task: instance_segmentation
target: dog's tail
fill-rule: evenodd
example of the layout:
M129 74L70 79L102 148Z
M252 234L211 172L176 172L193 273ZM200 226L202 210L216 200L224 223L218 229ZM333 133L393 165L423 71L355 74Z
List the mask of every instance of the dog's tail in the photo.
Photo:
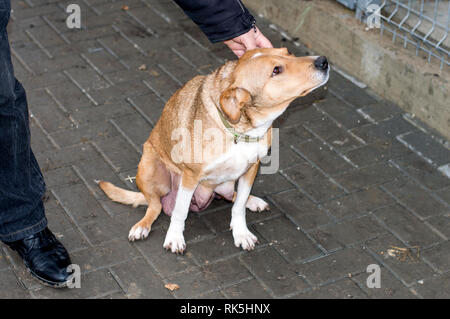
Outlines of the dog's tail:
M130 191L118 187L109 182L103 181L96 181L99 186L108 197L113 201L128 205L132 205L134 207L141 205L148 205L148 203L144 196L141 192Z

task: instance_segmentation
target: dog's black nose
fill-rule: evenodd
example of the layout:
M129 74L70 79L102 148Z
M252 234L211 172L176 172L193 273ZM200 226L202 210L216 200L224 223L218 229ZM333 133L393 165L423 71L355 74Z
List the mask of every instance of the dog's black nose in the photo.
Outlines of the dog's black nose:
M320 56L314 61L314 65L317 69L322 70L326 70L328 67L328 62L326 57L324 56Z

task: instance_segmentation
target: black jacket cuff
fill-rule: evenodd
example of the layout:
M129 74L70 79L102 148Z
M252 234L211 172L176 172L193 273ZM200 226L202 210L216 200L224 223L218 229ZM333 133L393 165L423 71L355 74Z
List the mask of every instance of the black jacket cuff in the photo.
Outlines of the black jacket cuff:
M202 30L211 42L219 42L231 39L247 32L251 29L254 23L254 18L245 7L240 0L174 0L184 11Z

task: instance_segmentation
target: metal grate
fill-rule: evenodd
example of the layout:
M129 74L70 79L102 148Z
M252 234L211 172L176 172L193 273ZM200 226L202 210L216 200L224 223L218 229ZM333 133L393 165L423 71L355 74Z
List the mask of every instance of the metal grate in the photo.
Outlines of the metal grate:
M450 38L448 37L450 20L450 0L444 0L336 0L352 9L356 9L356 17L365 21L373 14L379 18L379 26L381 34L386 33L392 36L392 41L400 43L406 48L411 48L415 49L416 55L422 56L430 62L433 60L439 62L441 70L444 66L450 66Z

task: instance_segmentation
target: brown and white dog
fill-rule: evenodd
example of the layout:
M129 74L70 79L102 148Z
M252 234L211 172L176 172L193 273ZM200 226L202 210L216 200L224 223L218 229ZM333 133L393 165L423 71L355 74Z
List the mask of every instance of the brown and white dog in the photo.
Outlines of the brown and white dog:
M261 158L266 155L271 145L271 134L272 122L283 113L293 100L305 95L327 82L329 73L326 57L295 57L285 48L259 49L248 51L238 61L229 61L209 75L195 77L188 82L171 97L165 106L161 116L143 147L143 154L138 167L136 182L140 192L125 190L104 181L98 182L101 188L113 201L135 206L148 205L145 216L130 229L129 241L147 238L153 223L163 209L172 218L162 247L181 254L186 246L183 234L185 221L190 210L201 210L206 208L216 195L234 202L231 212L231 227L235 245L246 250L254 249L257 239L246 226L246 207L253 211L261 211L269 208L265 201L250 194ZM184 138L182 144L173 135ZM239 182L235 193L235 181Z

